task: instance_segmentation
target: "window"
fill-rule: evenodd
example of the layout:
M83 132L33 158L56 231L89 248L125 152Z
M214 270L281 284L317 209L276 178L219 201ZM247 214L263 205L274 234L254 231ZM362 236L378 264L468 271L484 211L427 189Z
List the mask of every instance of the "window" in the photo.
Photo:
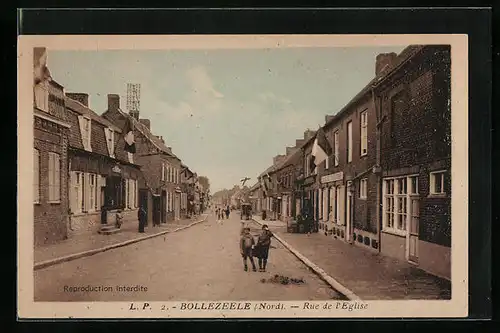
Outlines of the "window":
M80 116L78 116L81 134L82 142L83 145L85 150L90 151L91 151L91 119L86 117Z
M109 128L105 128L105 136L106 138L109 155L110 157L114 158L115 138L115 134L113 130Z
M383 218L383 229L386 231L402 235L406 235L408 219L408 213L410 196L413 195L418 194L418 176L405 176L403 177L393 178L384 180L383 187L383 195L384 199L383 204L383 209L384 213Z
M35 149L34 150L33 173L34 175L33 191L34 199L34 203L39 203L40 201L40 154L39 150Z
M445 175L445 171L438 171L434 172L430 172L430 194L433 195L443 195L445 194L444 185Z
M49 202L60 202L60 155L56 153L49 152L49 165L48 169L49 173Z
M34 99L35 107L43 111L48 112L49 110L48 103L49 105L49 99L48 82L45 81L38 84L34 87Z
M334 222L335 218L336 210L335 200L336 188L333 186L332 185L329 189L329 213L328 220Z
M352 121L349 121L347 125L347 146L346 150L347 154L347 163L352 162Z
M367 138L367 121L368 123L367 115L368 115L367 111L363 111L360 115L360 123L361 143L361 153L360 151L361 156L366 155L367 153L367 143L368 145Z
M162 163L161 176L161 181L165 181L165 165L166 164Z
M337 166L338 166L339 162L339 156L340 158L339 149L339 132L337 129L334 134L334 165Z
M365 178L366 179L361 179L360 181L359 194L359 198L362 199L366 199L367 197L367 179Z

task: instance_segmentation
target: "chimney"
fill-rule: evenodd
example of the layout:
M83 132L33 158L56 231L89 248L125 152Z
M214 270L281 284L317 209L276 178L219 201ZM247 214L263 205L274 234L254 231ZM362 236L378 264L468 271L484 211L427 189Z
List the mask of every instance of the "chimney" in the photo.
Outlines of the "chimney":
M66 93L66 96L69 97L69 98L79 102L85 106L88 107L89 105L89 95L85 93Z
M150 126L150 120L148 119L140 119L140 121L139 119L140 123L147 127L149 131L151 129Z
M325 123L328 123L333 117L334 119L334 115L325 115Z
M309 129L305 131L304 134L304 140L308 140L309 139L315 135L315 131L311 130L310 131Z
M286 156L290 156L289 155L294 153L296 149L296 147L286 147Z
M120 109L120 96L117 94L108 94L108 110L112 111Z
M275 155L277 156L273 157L273 165L276 165L280 163L285 156L286 155Z
M299 148L304 144L305 140L303 139L296 139L296 142L295 147L298 148Z
M388 67L391 67L394 63L397 57L397 53L391 52L393 53L382 53L377 55L376 58L376 66L375 73L377 77L383 70L384 70Z

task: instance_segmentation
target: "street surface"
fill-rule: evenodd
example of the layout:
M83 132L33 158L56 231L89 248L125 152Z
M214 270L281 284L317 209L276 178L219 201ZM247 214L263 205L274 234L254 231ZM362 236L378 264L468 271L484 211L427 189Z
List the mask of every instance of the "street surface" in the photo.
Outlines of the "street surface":
M267 272L245 272L239 250L239 238L241 225L239 212L232 212L229 220L218 223L213 214L209 215L207 221L184 230L76 260L48 267L34 272L35 294L35 301L180 301L203 300L318 300L340 299L339 295L313 273L277 241L273 240L269 255ZM261 280L270 278L277 274L306 281L302 284L291 284L287 285ZM76 288L89 286L96 288L100 287L101 291L75 291ZM256 236L260 229L259 225L251 223L252 233ZM133 288L128 290L117 291L117 286Z

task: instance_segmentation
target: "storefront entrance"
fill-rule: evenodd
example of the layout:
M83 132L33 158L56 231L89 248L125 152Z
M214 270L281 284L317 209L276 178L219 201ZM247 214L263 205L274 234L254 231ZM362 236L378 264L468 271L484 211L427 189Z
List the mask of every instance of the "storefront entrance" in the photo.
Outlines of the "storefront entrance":
M124 200L125 196L125 180L119 176L108 176L106 179L106 185L104 193L105 197L105 205L108 210L119 209L123 209L125 206Z

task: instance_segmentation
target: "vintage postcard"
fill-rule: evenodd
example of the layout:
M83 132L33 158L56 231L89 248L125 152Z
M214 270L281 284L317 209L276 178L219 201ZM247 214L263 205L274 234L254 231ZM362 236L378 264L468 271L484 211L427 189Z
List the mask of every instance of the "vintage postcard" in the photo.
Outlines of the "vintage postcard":
M468 43L466 35L241 35L55 36L20 36L18 42L19 99L18 120L18 261L18 318L38 318L315 318L466 317L468 312Z

